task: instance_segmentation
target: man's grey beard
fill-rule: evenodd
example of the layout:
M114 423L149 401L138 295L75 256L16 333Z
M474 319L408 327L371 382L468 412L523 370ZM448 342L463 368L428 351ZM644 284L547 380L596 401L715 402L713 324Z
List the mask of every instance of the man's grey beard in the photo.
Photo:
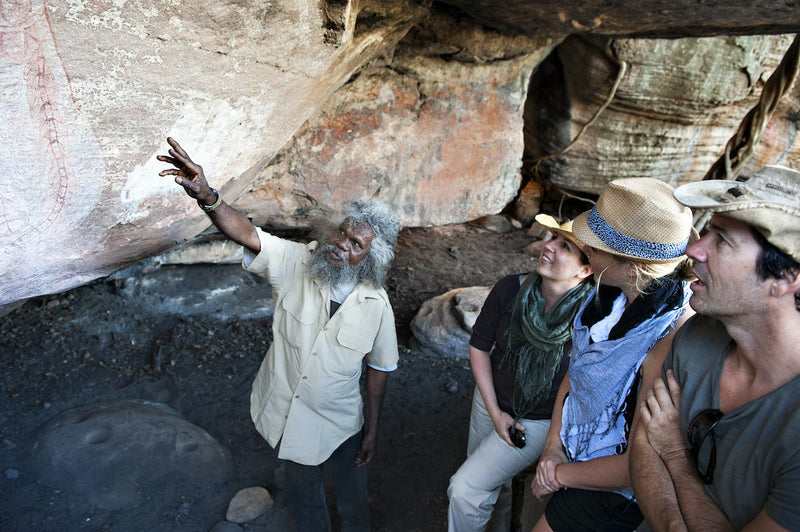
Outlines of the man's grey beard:
M310 277L321 280L333 286L337 286L356 283L369 277L369 261L368 257L364 259L354 266L350 265L339 248L333 244L327 243L320 243L313 253L307 266L307 271ZM338 256L341 261L341 266L334 266L329 263L326 256L329 251Z

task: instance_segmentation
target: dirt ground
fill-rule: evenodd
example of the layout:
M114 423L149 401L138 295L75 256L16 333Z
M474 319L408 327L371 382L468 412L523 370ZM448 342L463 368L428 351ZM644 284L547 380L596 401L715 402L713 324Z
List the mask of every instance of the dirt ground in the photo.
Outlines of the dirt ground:
M0 531L205 531L224 519L229 500L243 487L265 486L279 503L255 521L241 526L247 530L283 530L286 517L280 503L280 470L272 452L253 427L248 412L250 385L271 339L270 319L249 314L232 303L202 314L176 313L171 293L190 293L199 300L224 281L250 293L267 294L265 286L235 265L171 266L125 279L105 279L56 296L34 298L0 319ZM447 479L464 459L473 380L466 359L442 359L411 349L409 323L424 301L455 287L490 285L507 273L529 271L535 260L522 250L533 241L524 229L498 235L472 223L402 231L387 289L395 311L401 350L400 368L391 375L383 409L378 455L369 468L372 524L375 531L434 531L446 529ZM42 478L35 464L32 447L43 424L68 409L98 403L130 399L163 402L214 437L232 453L233 473L222 483L175 482L156 476L138 482L138 504L114 510L96 508L63 477ZM143 297L144 287L161 298Z

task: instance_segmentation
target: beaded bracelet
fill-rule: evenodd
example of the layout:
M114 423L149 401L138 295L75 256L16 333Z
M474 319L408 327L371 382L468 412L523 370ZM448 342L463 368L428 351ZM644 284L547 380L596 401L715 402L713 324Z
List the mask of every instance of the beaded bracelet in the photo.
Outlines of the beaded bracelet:
M206 205L202 203L198 198L197 202L198 204L205 212L213 212L222 202L222 198L217 189L211 188L212 193L216 196L216 201L210 205Z

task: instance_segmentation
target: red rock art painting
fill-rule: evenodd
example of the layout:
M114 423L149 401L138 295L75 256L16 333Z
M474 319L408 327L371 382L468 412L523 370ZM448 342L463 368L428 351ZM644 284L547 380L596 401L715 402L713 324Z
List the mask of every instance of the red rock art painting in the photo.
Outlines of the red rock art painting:
M0 197L4 198L4 208L0 209L0 272L19 267L45 268L56 244L69 239L80 223L93 209L99 197L104 170L97 143L87 121L80 113L73 98L69 79L60 56L44 2L34 0L20 1L3 1L0 5L0 84L3 88L2 103L0 107ZM0 300L13 299L14 288L6 285Z
M0 11L0 60L6 73L14 78L4 80L5 89L3 114L9 114L4 121L5 127L14 127L15 131L8 131L9 141L4 147L5 157L18 158L9 173L3 172L4 196L20 198L15 209L4 209L0 216L0 224L9 247L19 246L24 238L33 231L45 230L52 226L64 207L69 187L75 180L65 139L68 129L61 107L62 92L54 72L54 68L61 68L60 61L56 55L46 9L42 2L3 2ZM28 192L19 196L23 183ZM13 175L24 171L27 175L21 180L22 175ZM24 200L35 199L34 193L39 201L30 202ZM25 123L24 131L18 128Z

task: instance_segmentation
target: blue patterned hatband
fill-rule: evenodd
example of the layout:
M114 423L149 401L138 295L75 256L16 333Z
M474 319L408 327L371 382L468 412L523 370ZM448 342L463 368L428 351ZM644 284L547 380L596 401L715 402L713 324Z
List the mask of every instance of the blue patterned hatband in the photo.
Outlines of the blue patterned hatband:
M593 207L587 219L587 224L598 237L609 246L615 250L625 254L646 259L657 260L667 260L676 258L685 253L689 238L677 243L661 243L648 241L630 237L618 232L606 222L595 206Z

